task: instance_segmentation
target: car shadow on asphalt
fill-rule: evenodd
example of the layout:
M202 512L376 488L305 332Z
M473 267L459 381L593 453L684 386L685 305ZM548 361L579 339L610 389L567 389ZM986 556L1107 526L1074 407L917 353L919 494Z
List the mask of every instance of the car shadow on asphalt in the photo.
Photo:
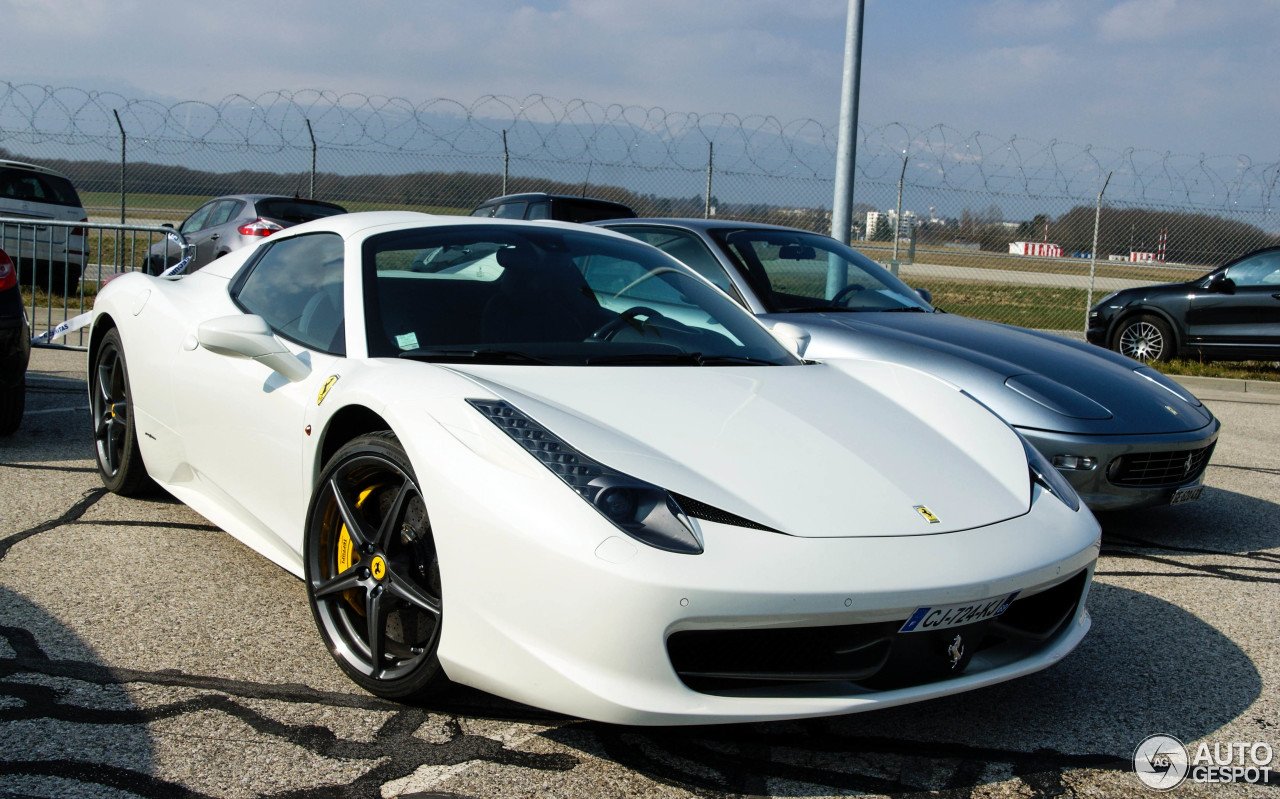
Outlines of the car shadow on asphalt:
M1049 670L983 689L916 704L832 718L790 722L684 728L640 728L576 722L547 731L544 736L591 755L613 761L663 783L689 790L788 796L824 796L840 790L893 794L976 788L1017 778L1049 796L1064 789L1064 775L1079 768L1128 773L1134 747L1149 735L1165 732L1187 741L1208 736L1249 709L1262 693L1261 677L1250 658L1226 636L1190 612L1152 595L1094 582L1089 603L1095 626L1075 652Z
M22 796L84 795L88 785L142 788L141 796L166 786L153 778L153 741L127 689L99 659L93 650L43 609L13 591L0 586L0 753L0 784Z
M1242 493L1208 486L1198 502L1176 506L1159 506L1145 509L1097 514L1103 533L1103 554L1119 554L1121 550L1166 551L1174 554L1193 555L1236 554L1241 555L1280 548L1280 525L1275 521L1280 515L1280 505ZM1276 470L1249 470L1270 473ZM1268 560L1275 566L1275 558Z

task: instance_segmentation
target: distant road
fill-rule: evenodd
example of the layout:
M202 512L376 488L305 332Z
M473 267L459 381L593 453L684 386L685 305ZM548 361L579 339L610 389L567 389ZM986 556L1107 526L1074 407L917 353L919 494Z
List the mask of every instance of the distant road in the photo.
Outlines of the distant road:
M1089 277L1084 275L1044 272L1034 272L917 263L901 265L899 276L905 280L916 282L930 279L1037 286L1047 286L1085 289L1089 288ZM1152 285L1158 282L1105 277L1096 277L1094 283L1094 290L1107 292L1147 285ZM1178 276L1171 275L1169 282L1178 280Z

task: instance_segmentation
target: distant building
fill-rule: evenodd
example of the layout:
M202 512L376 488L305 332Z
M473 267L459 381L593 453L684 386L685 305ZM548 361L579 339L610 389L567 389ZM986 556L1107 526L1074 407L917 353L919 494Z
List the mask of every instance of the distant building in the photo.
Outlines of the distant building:
M869 238L875 231L882 215L879 211L867 211L865 219L865 238Z
M1043 242L1031 242L1022 241L1009 243L1009 254L1048 257L1062 257L1063 251L1060 245Z
M897 219L897 212L892 210L887 212L888 219L891 231L896 230L899 238L910 238L912 232L918 223L916 215L910 211L902 211L901 219Z

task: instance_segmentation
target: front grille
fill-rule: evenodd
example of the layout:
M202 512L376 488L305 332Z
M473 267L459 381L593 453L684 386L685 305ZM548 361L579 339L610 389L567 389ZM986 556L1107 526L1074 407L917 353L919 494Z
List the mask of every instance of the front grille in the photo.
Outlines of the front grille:
M1206 467L1214 448L1213 444L1198 449L1128 454L1114 460L1108 470L1108 478L1114 485L1137 487L1151 487L1182 484L1192 481L1199 477Z
M698 692L715 694L751 691L754 695L783 694L802 684L843 683L842 693L870 692L923 684L955 676L966 669L974 653L1010 650L1008 657L1023 656L1046 646L1064 632L1075 615L1088 576L1084 570L1068 580L1037 594L1015 600L1003 615L987 621L926 633L898 633L905 620L865 624L773 629L692 630L673 633L666 644L673 667L685 685ZM968 652L963 661L954 669L947 648L958 632L963 634Z

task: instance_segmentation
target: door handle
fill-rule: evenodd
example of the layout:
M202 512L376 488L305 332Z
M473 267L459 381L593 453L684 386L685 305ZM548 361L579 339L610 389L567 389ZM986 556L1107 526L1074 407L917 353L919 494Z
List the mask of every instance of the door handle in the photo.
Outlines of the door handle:
M1271 295L1271 296L1276 299L1280 300L1280 293L1275 293Z
M215 241L219 239L220 238L220 234L215 233L209 237L210 239Z

